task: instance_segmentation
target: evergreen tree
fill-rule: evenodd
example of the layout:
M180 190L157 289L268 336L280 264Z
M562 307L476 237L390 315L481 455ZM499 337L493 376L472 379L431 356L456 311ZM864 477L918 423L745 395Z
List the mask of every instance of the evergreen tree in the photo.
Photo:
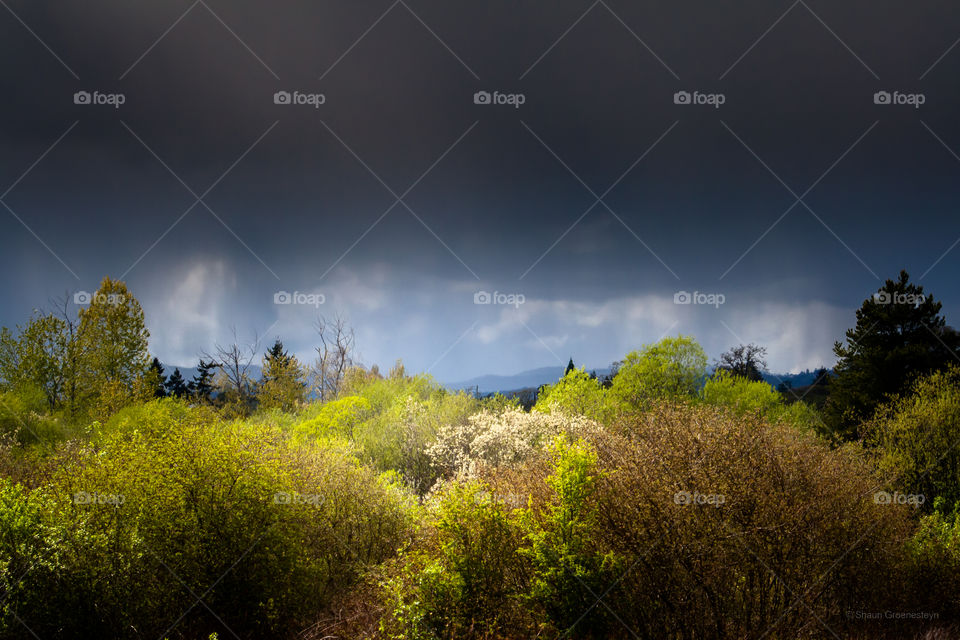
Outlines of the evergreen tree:
M164 368L158 359L154 356L147 374L149 384L153 389L153 395L157 398L162 398L167 396L165 388L167 379L164 373Z
M258 391L258 399L261 407L268 408L279 408L286 411L292 410L306 399L306 371L296 357L291 355L285 351L281 341L278 338L272 348L264 356L262 366L262 377Z
M828 369L822 367L813 371L813 381L811 382L811 386L821 386L825 387L829 385L831 376Z
M166 383L166 391L168 395L173 397L182 398L186 396L188 392L188 390L179 368L176 368L174 372L169 377Z
M901 271L898 281L889 280L871 297L865 300L856 314L856 326L846 331L846 344L835 343L834 352L838 358L830 384L830 393L825 409L826 422L834 433L844 439L856 439L858 424L871 417L875 409L887 396L903 392L915 377L943 369L957 358L960 345L956 332L949 329L940 313L942 305L924 292L922 286L912 284L906 271Z
M565 377L572 371L577 370L571 357L569 360L568 364L566 367L563 378L564 377Z
M198 374L187 384L187 391L190 397L200 402L208 402L213 389L213 379L216 371L220 365L216 362L212 360L206 363L202 358L198 366Z

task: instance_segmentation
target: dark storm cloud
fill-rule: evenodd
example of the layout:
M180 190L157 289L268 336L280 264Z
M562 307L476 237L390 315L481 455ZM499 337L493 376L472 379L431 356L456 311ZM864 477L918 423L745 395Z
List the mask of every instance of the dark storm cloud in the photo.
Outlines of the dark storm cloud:
M155 303L157 318L183 324L174 337L154 331L159 343L184 358L228 319L264 329L278 318L268 299L277 289L326 289L370 325L377 359L390 351L379 335L404 324L411 358L439 355L477 320L485 338L463 338L447 358L485 371L494 366L480 355L495 334L504 346L531 340L540 354L522 351L507 367L522 368L533 358L564 359L572 349L602 352L598 365L670 326L616 324L616 317L645 304L651 310L679 290L724 291L746 340L762 333L751 320L766 304L778 323L823 304L824 335L798 337L794 354L775 361L782 368L805 365L804 348L822 360L845 323L832 310L852 307L884 279L906 266L960 314L954 282L960 253L946 253L960 233L957 203L960 89L954 81L960 68L960 12L948 1L909 6L894 2L422 2L183 2L12 2L0 14L3 52L1 194L67 131L62 140L5 195L2 267L25 278L5 286L2 325L22 320L30 307L67 288L92 288L105 273L123 276ZM525 325L476 317L476 308L446 304L482 287L525 293L532 303ZM545 320L555 313L591 314L616 343ZM735 338L713 318L686 317L678 328L723 343ZM124 94L121 108L73 104L76 91ZM923 107L873 104L877 91L924 94ZM325 95L321 107L274 104L277 90ZM523 106L473 104L477 90L524 95ZM678 91L724 95L722 107L674 104ZM194 308L205 300L218 311L207 316ZM182 342L190 329L202 337Z

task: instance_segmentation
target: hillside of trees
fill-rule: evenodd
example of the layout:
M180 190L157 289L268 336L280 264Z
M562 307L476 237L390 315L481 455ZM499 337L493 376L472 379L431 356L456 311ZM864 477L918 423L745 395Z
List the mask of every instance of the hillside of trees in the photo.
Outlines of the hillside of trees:
M797 388L765 382L767 353L763 345L734 345L713 363L692 336L671 336L626 353L607 376L596 376L570 363L561 379L524 399L451 392L426 375L407 371L399 360L387 373L357 362L354 332L342 317L318 319L315 362L303 363L278 338L248 346L235 339L200 354L195 377L166 369L151 352L142 307L123 282L105 278L89 304L73 314L67 298L0 333L0 638L294 639L747 638L943 638L960 636L960 340L941 314L941 304L903 273L865 297L852 328L836 343L834 371L817 370L810 385Z

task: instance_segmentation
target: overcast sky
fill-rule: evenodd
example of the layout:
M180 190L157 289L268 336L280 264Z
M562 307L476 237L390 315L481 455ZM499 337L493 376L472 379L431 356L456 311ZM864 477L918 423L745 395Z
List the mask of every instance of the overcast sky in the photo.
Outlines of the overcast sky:
M713 358L740 341L766 345L772 370L783 372L833 364L832 345L852 323L860 302L903 268L943 302L948 324L960 325L960 187L960 11L955 2L849 1L532 1L369 0L254 2L246 0L41 1L1 1L0 267L4 272L0 325L19 324L53 295L94 290L103 275L124 279L145 308L153 353L169 364L188 365L236 328L242 339L279 337L300 356L310 357L316 314L347 316L365 363L388 367L395 359L447 381L576 361L597 368L665 335L694 334ZM474 304L478 292L498 293L489 304Z

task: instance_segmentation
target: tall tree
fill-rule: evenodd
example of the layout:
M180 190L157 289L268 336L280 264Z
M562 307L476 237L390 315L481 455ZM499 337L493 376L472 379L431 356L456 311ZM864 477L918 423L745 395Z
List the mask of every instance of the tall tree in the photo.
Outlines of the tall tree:
M164 367L155 356L151 363L147 374L148 382L152 389L154 397L159 398L167 397L166 387L167 379L164 373Z
M188 389L181 372L178 367L174 371L169 377L165 385L166 394L172 397L182 398L186 396L188 392Z
M354 364L355 335L352 328L348 326L344 318L339 315L332 319L320 316L315 326L320 342L316 349L318 357L313 372L314 388L321 401L335 399L339 394L347 373Z
M813 373L813 381L811 382L811 386L817 386L824 387L829 386L831 376L830 371L826 368L822 367L817 369Z
M80 309L77 339L81 345L81 386L86 400L103 401L105 411L113 411L121 403L144 395L144 378L150 363L148 348L149 332L145 325L142 307L123 282L105 277L97 291L92 295L89 307Z
M281 341L277 339L274 345L264 356L262 365L263 375L258 388L258 399L261 407L268 408L279 408L288 412L295 408L305 400L306 394L306 375L303 367L296 357L286 352Z
M220 398L228 411L236 415L245 416L252 412L255 398L254 383L248 372L253 360L256 356L256 346L258 342L255 335L254 341L248 346L241 345L238 340L236 329L233 329L233 341L228 345L215 344L216 358L207 354L203 356L213 361L217 361L220 373L216 385L222 393Z
M210 402L210 396L214 389L213 384L215 372L221 365L214 360L206 361L201 358L198 367L198 373L187 385L187 392L190 397L202 403Z
M830 392L825 409L826 423L835 434L844 439L857 438L858 424L872 416L875 409L887 396L904 391L915 377L943 369L960 357L960 343L956 332L947 327L940 313L942 305L930 295L925 294L922 286L911 283L907 272L902 270L897 281L887 280L877 293L864 301L856 314L856 326L846 331L846 343L835 342L834 352L838 359L830 385Z
M727 371L732 375L742 377L752 381L763 381L762 371L766 370L766 348L751 344L745 345L739 345L722 354L718 360L717 369Z
M694 396L705 380L708 359L701 346L691 336L665 337L658 342L644 346L641 350L628 353L622 365L613 379L610 394L623 410L631 411L645 408L650 402L662 399L680 399Z
M16 336L7 328L0 330L0 379L6 387L16 389L36 389L43 393L51 410L59 407L64 402L68 375L67 364L69 345L65 323L55 315L36 313L23 328L18 326Z

